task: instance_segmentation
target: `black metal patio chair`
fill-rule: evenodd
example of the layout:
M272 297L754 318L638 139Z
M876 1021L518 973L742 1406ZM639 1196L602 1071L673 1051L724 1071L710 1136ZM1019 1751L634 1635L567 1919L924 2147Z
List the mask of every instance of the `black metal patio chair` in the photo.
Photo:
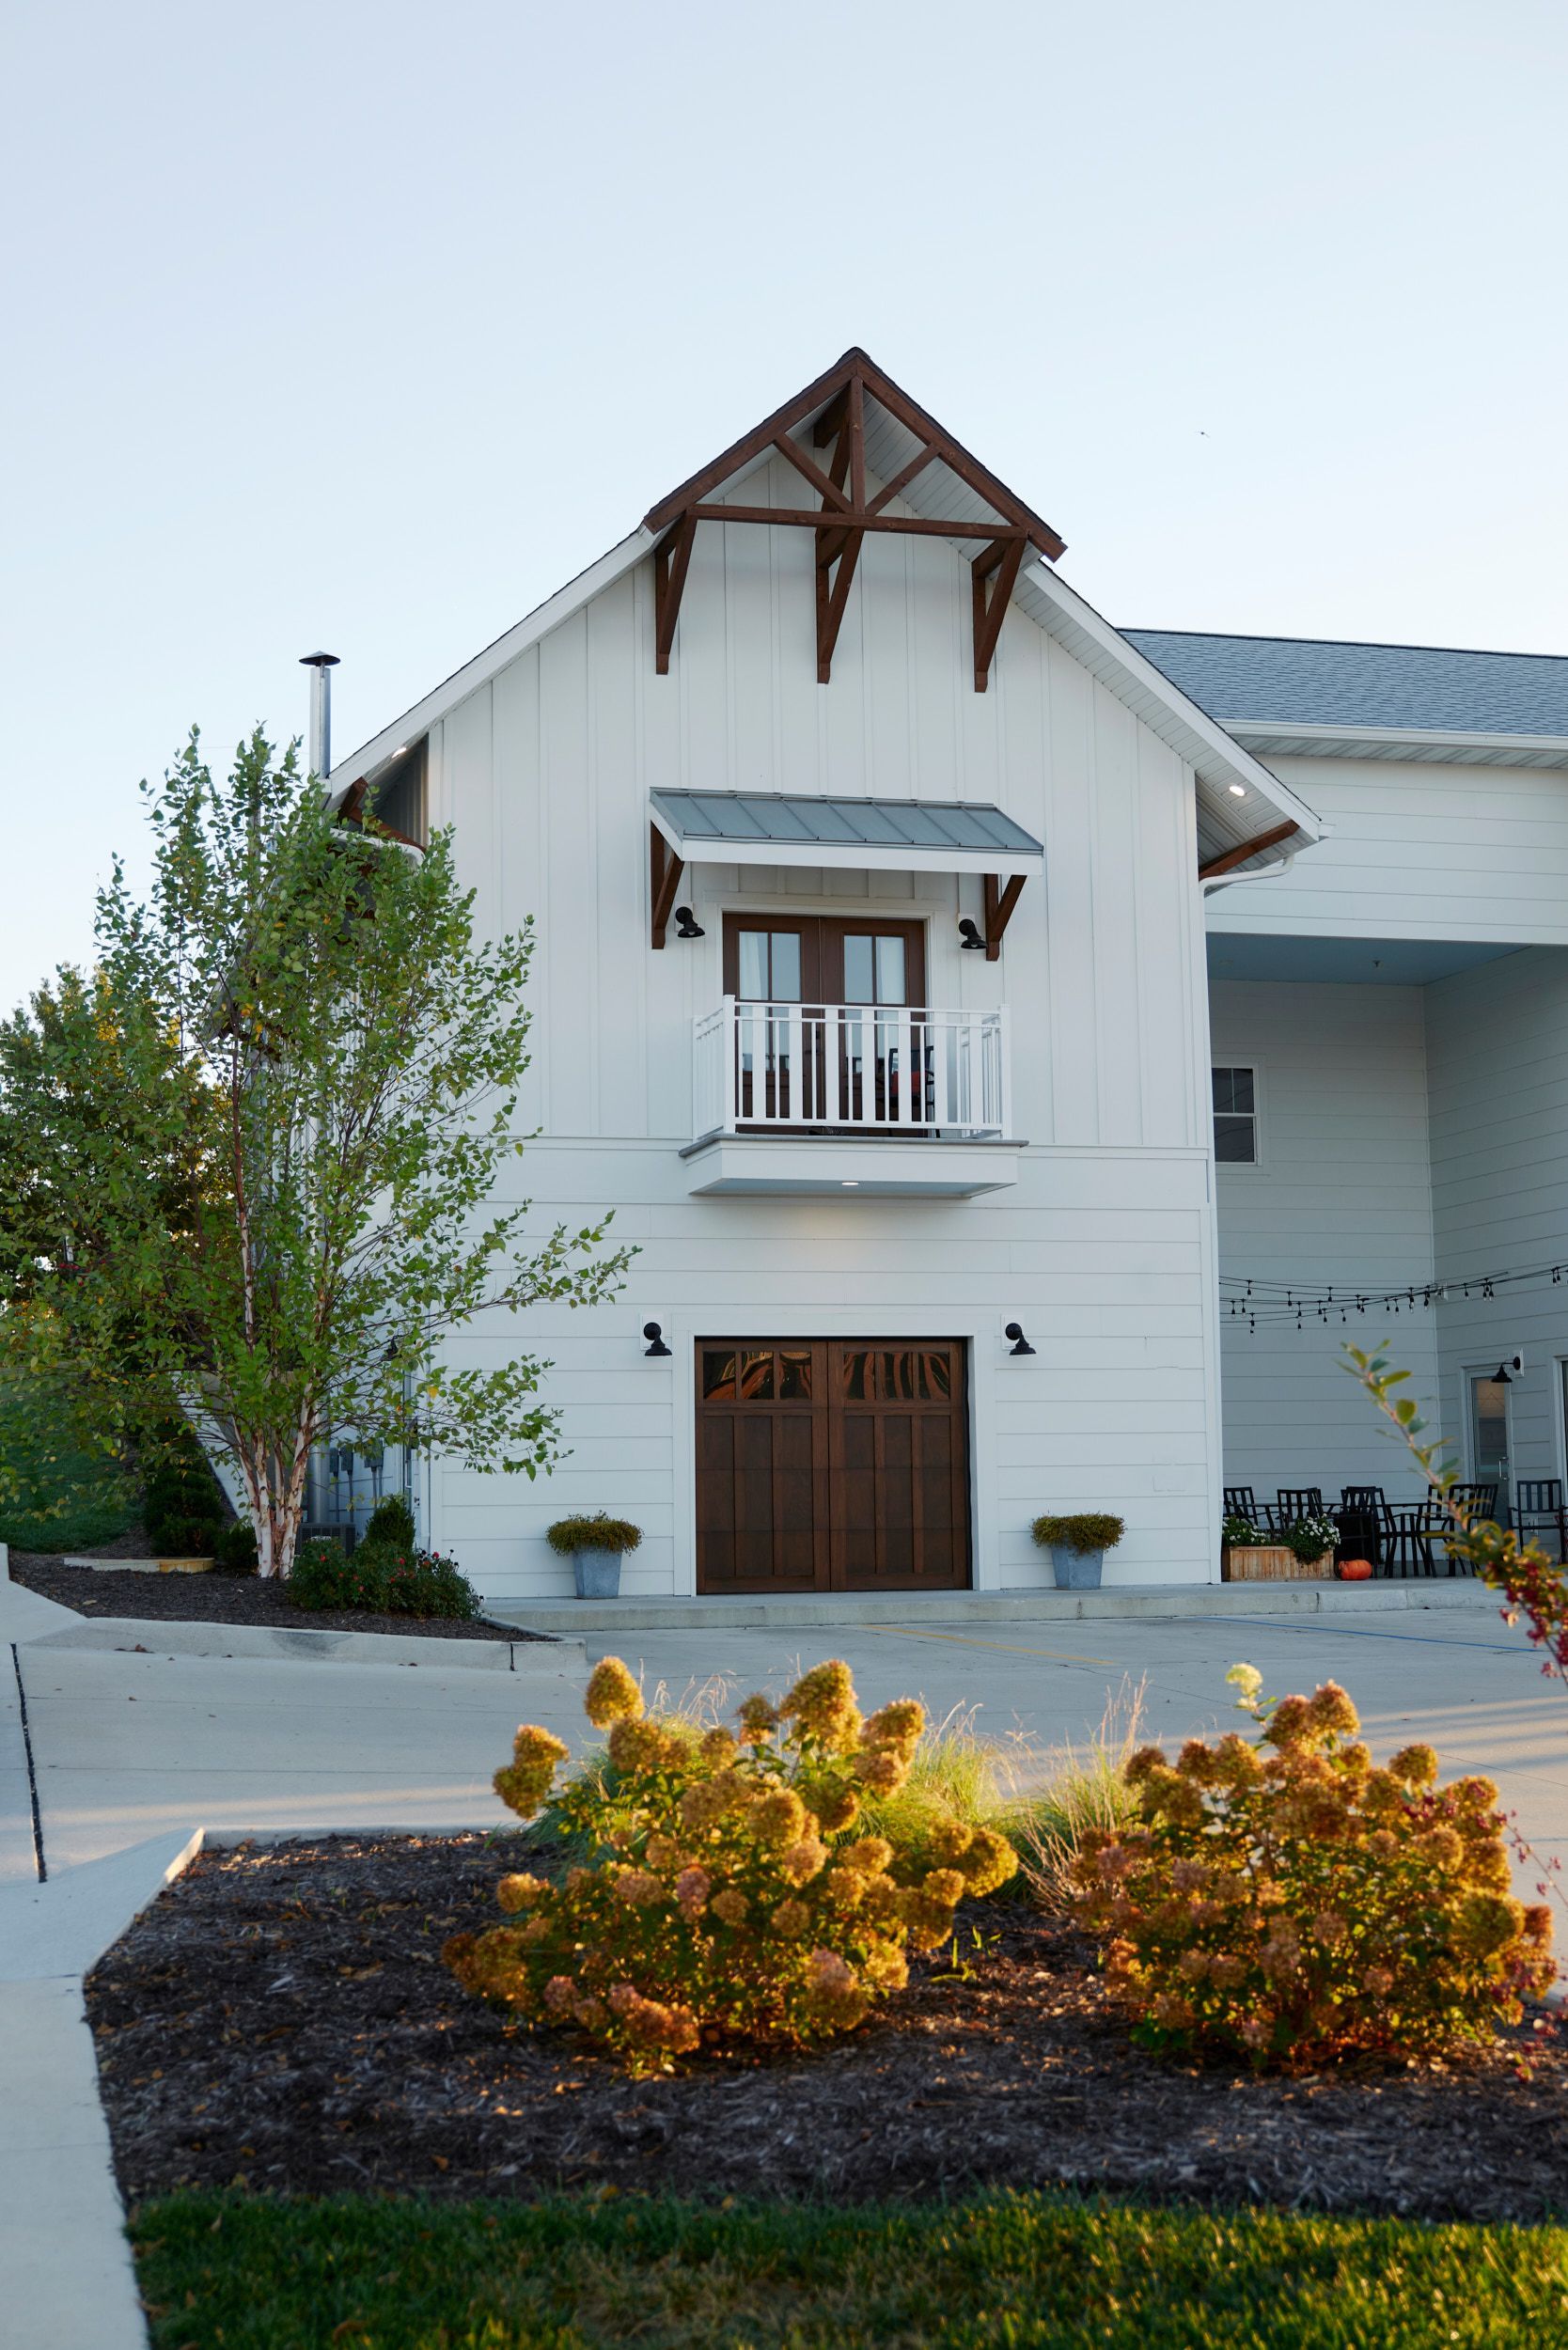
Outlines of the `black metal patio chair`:
M1325 1515L1322 1491L1318 1488L1278 1489L1273 1508L1277 1530L1283 1534L1301 1518Z
M1549 1532L1556 1539L1559 1559L1568 1559L1568 1510L1565 1506L1562 1481L1556 1478L1517 1480L1514 1491L1514 1522L1522 1543Z
M1242 1517L1257 1528L1261 1522L1253 1487L1242 1485L1223 1487L1224 1513L1226 1517Z
M1386 1496L1380 1486L1343 1486L1339 1510L1330 1512L1340 1523L1341 1554L1352 1557L1366 1557L1376 1572L1383 1564Z
M1441 1504L1430 1499L1410 1503L1385 1504L1384 1537L1389 1572L1404 1575L1416 1573L1433 1576L1436 1572L1435 1543L1445 1527L1452 1525ZM1450 1558L1450 1572L1455 1571Z

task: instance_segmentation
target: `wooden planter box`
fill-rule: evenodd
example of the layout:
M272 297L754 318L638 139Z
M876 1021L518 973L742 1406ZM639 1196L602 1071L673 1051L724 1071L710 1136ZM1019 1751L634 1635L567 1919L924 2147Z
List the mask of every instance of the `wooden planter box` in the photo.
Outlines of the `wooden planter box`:
M1221 1581L1284 1581L1329 1578L1332 1573L1332 1551L1326 1552L1313 1561L1302 1562L1286 1544L1231 1546L1222 1550Z

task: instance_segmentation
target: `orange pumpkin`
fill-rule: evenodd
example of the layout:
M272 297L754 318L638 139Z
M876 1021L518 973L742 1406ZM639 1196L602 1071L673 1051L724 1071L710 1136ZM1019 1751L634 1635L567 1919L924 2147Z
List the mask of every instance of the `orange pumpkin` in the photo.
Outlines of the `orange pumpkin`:
M1372 1574L1372 1562L1363 1558L1342 1559L1335 1571L1339 1579L1350 1581L1370 1580Z

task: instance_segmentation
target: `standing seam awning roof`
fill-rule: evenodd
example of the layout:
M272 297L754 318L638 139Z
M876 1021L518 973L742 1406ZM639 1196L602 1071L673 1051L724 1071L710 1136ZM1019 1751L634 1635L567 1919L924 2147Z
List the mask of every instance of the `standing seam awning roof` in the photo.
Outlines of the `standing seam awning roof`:
M659 790L650 794L653 820L681 857L698 862L935 868L947 871L1030 870L1043 864L1043 843L993 804Z

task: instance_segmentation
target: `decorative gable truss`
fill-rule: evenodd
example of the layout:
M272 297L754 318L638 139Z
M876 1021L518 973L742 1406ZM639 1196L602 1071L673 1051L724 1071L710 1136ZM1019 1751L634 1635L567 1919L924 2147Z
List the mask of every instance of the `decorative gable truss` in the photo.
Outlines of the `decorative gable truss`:
M1002 622L1028 547L1055 561L1066 543L900 388L860 349L852 349L836 365L649 512L644 526L654 535L656 670L666 675L697 529L704 522L811 529L815 534L817 682L826 684L863 542L869 530L974 542L972 598L975 690L985 692ZM786 458L816 496L814 506L792 509L724 502L718 494L729 481L772 450ZM883 487L868 496L868 440L884 460ZM917 481L920 510L892 511L896 500L905 503Z

